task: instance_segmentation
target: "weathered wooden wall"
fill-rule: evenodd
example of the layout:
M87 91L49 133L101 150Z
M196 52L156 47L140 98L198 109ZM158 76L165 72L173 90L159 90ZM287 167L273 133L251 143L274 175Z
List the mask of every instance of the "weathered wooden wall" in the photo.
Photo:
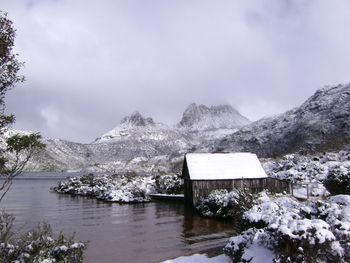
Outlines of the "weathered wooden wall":
M270 192L275 193L279 193L283 192L290 193L291 191L291 186L289 181L288 183L288 181L275 178L268 177L267 180L268 186L267 188Z
M290 192L290 187L288 182L270 177L266 178L245 179L221 180L190 180L185 177L185 200L187 204L192 205L196 203L200 198L204 198L208 196L211 191L215 190L224 189L228 191L235 189L243 188L244 187L250 189L251 192L256 193L266 189L273 193L287 191L285 192Z
M184 193L185 205L189 207L193 207L193 188L192 181L190 180L186 157L184 160L182 172L182 175L184 179Z

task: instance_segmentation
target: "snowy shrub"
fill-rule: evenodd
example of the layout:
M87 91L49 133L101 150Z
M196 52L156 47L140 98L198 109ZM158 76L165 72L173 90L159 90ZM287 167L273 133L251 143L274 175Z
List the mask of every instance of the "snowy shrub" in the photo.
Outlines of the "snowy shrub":
M31 262L35 263L44 262L62 262L79 263L83 262L84 256L84 251L86 248L86 243L75 242L72 237L65 237L62 233L58 235L57 239L53 238L52 230L49 225L44 223L34 230L26 233L19 237L12 235L1 236L0 251L0 262L11 262L22 263ZM7 229L6 233L12 233L12 223L8 224L8 222L13 222L14 217L8 214L2 213L0 219L1 231Z
M246 226L258 228L262 228L274 223L278 220L281 215L284 215L284 219L289 218L293 219L298 218L298 213L300 208L298 202L295 201L287 197L280 197L273 201L268 199L263 200L262 202L255 205L250 209L242 215L242 219Z
M268 175L281 179L288 180L295 183L300 183L323 180L325 178L328 168L329 163L321 163L318 156L303 156L295 154L289 154L280 159L272 160L266 160L263 165Z
M53 189L60 193L64 193L94 197L105 201L129 203L140 202L146 202L150 201L149 194L154 191L154 180L149 177L144 177L132 173L123 176L103 175L96 176L92 174L85 175L78 177L74 177L64 181L59 182L58 186Z
M106 191L103 192L98 198L105 201L126 203L147 202L151 201L149 194L155 191L154 188L154 179L150 177L145 177L134 175L131 178L129 174L125 176L121 176L115 177L113 182L113 186Z
M328 171L328 173L327 177L324 181L324 185L329 192L333 195L342 194L350 194L350 169L343 166L336 166L332 168Z
M252 244L254 236L257 230L252 228L248 230L237 236L230 238L229 242L224 248L224 252L227 256L231 257L233 263L237 263L244 262L244 258L243 260L242 258L246 249Z
M330 226L325 221L318 219L298 219L294 220L288 220L279 222L280 224L271 225L264 230L270 233L270 236L275 245L274 250L278 256L279 262L313 262L318 261L327 262L327 258L332 260L328 262L339 262L340 256L337 252L333 253L333 244L336 239L332 232L330 230Z
M156 190L158 193L165 194L182 194L184 190L184 181L181 177L180 175L174 174L166 174L164 175L159 175L155 176L155 180Z
M11 215L4 212L0 212L0 244L2 243L6 243L12 236L13 235L12 230L13 223L15 218Z
M256 195L252 194L246 189L236 189L230 192L226 190L215 190L210 193L207 198L202 199L195 205L196 209L202 216L220 218L232 220L239 219L238 223L241 223L240 220L242 217L243 213L249 209L253 206Z
M272 227L268 227L261 229L251 228L239 235L230 239L228 244L224 247L224 252L227 256L231 257L233 262L250 262L256 255L256 253L246 253L251 249L268 250L274 255L270 260L265 262L271 262L274 257L274 262L304 263L305 262L340 262L340 255L333 253L333 242L335 238L331 232L327 228L327 223L315 220L297 221L293 224L284 224L280 225L276 228Z
M113 180L112 176L105 175L101 175L97 176L90 173L90 174L74 177L58 182L58 186L54 187L54 190L60 193L65 193L79 195L96 197L100 195L113 186Z
M316 214L323 219L330 225L332 233L334 234L336 238L339 243L336 247L339 253L344 252L343 258L348 262L350 262L350 195L337 195L328 198L328 200L322 202L322 201L317 202L315 205Z
M270 198L265 198L243 214L243 219L251 223L256 228L251 228L240 235L231 239L225 249L225 253L231 257L248 254L245 252L252 244L258 245L271 250L276 254L275 262L349 262L350 240L350 196L344 195L332 197L325 201L317 201L304 204L298 202L288 197ZM245 262L242 260L236 262Z
M224 248L224 253L231 258L233 263L246 263L250 262L259 254L263 255L263 261L254 261L255 262L272 262L274 257L273 253L269 247L270 246L271 236L262 229L250 228L239 235L231 238L228 243ZM259 259L261 260L261 255Z

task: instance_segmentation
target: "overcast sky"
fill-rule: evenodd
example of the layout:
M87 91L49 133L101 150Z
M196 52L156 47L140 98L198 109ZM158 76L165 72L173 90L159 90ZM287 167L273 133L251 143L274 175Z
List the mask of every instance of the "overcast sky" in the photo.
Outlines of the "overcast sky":
M265 116L280 113L299 105L322 86L350 82L350 1L346 0L272 0L242 1L200 0L132 0L128 1L104 0L0 0L0 9L7 12L17 30L16 49L20 59L26 63L22 72L28 80L7 94L7 109L17 116L16 129L38 131L45 136L83 142L89 142L117 125L123 117L137 110L146 116L151 116L156 121L172 124L179 121L185 108L192 102L209 105L230 104L253 121Z

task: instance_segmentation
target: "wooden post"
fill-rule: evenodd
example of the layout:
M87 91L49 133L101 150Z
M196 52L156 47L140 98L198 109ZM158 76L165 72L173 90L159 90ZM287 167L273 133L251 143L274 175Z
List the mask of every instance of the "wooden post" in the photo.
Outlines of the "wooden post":
M291 193L293 197L294 195L294 186L292 181L291 183Z
M309 184L306 184L307 188L307 199L309 199Z

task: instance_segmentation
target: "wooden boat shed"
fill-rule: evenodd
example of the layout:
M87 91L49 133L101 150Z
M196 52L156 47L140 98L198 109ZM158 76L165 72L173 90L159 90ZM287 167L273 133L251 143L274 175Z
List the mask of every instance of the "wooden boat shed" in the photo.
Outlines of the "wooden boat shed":
M219 189L225 189L229 191L234 189L246 187L252 192L259 192L266 189L272 192L289 192L289 183L275 178L268 177L265 172L259 160L255 154L249 153L190 153L185 155L184 160L182 173L184 180L184 187L185 201L187 205L193 206L200 198L204 198L209 195L211 191Z

